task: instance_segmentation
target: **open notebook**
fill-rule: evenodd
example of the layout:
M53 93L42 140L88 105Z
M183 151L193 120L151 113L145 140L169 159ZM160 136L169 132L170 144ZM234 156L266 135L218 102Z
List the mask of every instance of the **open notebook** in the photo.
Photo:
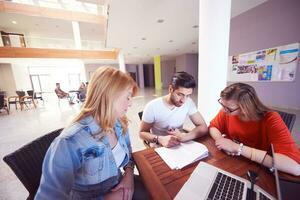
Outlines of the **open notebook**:
M171 169L180 169L192 163L208 156L208 150L206 146L200 143L192 141L188 141L190 142L181 143L180 145L173 147L169 148L163 147L156 148L155 150Z

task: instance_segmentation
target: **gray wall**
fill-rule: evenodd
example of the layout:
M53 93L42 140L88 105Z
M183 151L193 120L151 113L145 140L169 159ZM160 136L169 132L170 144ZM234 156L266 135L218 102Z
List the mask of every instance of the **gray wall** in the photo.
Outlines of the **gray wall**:
M198 54L185 54L176 57L176 71L184 71L194 76L197 84L198 82Z
M131 77L137 82L138 86L139 84L139 79L138 75L139 77L138 70L138 65L134 64L126 64L125 67L127 72L132 73L135 75Z
M229 54L234 55L247 52L284 45L300 41L300 0L270 0L236 17L231 20ZM247 82L255 88L262 101L268 105L276 106L286 108L293 108L300 109L300 64L298 59L298 63L295 80L292 82L266 82L262 83L258 82Z
M164 88L168 88L169 85L173 74L174 74L175 70L175 64L176 64L175 60L170 60L172 61L162 61L161 64L161 71L162 87Z
M154 81L154 65L152 64L143 64L144 81L145 87L153 87L155 86Z

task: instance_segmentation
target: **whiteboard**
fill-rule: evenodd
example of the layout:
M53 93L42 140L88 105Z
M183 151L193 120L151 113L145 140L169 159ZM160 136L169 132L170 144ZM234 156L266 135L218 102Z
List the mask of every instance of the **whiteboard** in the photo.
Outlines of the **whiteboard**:
M265 82L276 81L293 81L295 80L297 65L299 57L299 43L295 43L287 45L281 46L260 50L242 54L231 56L229 58L228 70L227 77L228 81L236 82L251 81Z

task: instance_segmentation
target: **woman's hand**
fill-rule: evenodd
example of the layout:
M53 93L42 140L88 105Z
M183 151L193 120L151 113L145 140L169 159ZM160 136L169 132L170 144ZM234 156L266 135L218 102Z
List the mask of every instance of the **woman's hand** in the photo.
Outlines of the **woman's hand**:
M239 144L236 143L229 139L222 137L220 137L216 139L215 142L216 147L220 150L224 150L226 153L230 155L233 154L237 153L239 149Z
M126 168L125 173L125 174L120 182L116 187L111 190L112 191L114 192L119 190L123 190L123 200L131 200L133 196L134 190L134 180L133 169L129 168Z

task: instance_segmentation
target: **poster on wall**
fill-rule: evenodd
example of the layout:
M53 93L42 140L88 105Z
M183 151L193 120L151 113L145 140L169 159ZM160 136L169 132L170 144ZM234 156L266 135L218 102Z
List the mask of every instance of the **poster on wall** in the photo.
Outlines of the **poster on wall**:
M229 60L228 75L228 81L256 81L260 82L277 81L291 81L295 80L297 65L299 57L299 43L292 44L276 47L242 54L230 56Z

